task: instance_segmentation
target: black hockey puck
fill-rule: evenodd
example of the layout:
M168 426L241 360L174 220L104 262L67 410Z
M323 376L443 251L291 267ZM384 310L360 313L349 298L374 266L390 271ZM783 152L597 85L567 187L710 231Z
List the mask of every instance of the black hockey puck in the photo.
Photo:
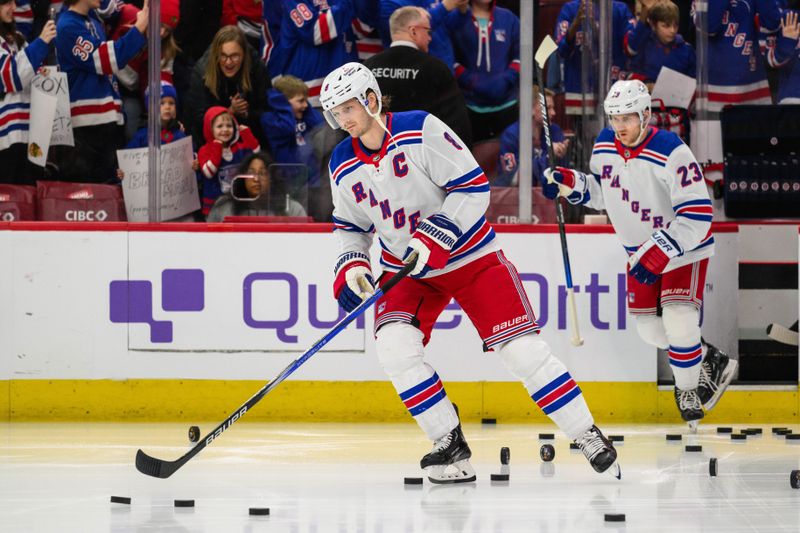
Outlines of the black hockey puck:
M787 428L783 428L776 432L777 435L781 436L785 436L791 434L792 434L792 430Z
M178 499L174 500L174 507L179 508L191 508L195 506L195 501L193 500L176 500Z
M731 441L732 440L745 440L747 439L747 435L742 433L737 434L733 432L730 436Z
M188 437L190 441L194 443L198 441L200 437L200 430L198 426L190 426L189 430L188 431Z
M793 434L789 433L791 434L786 434L785 437L786 440L800 440L800 434Z
M666 440L669 441L681 441L682 439L682 435L680 434L667 434L666 436Z
M717 427L717 433L720 434L729 434L733 432L733 429L730 427Z
M481 420L481 424L488 425L495 425L497 422L496 418L482 418Z
M625 522L625 514L615 514L605 513L604 518L605 522Z
M571 442L569 445L570 450L580 450L580 448L578 444L574 442Z
M490 474L490 481L509 481L511 475L507 474Z
M543 461L548 462L553 461L555 455L555 451L554 447L550 444L543 444L540 448L540 456Z
M702 446L700 445L686 445L685 447L685 451L688 452L701 452L702 450Z
M113 494L110 498L110 502L112 503L125 504L130 505L131 503L131 498L129 497L113 496Z
M711 458L709 461L709 474L712 478L717 476L717 458Z
M751 436L757 435L761 433L761 431L755 428L746 428L748 429L743 429L742 428L741 433L746 435Z
M260 508L253 507L249 508L249 515L254 516L267 516L271 513L270 512L269 508Z
M772 433L775 434L777 434L782 431L787 430L788 430L788 428L782 427L773 427L772 429Z
M555 437L553 433L539 433L538 436L539 440L554 440Z
M508 465L510 461L510 448L508 447L501 447L500 454L500 461L502 465Z
M423 483L423 478L421 477L405 477L404 480L404 485L422 485Z
M609 435L609 437L608 437L611 442L624 442L624 436L622 435Z
M790 483L791 487L796 489L800 488L800 470L793 470L790 474Z

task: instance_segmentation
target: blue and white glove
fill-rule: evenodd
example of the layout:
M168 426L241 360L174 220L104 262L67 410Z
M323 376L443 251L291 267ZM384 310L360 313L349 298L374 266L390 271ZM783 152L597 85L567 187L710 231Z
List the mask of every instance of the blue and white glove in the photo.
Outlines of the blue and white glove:
M542 186L556 184L559 190L559 195L565 197L569 203L575 205L586 204L590 199L589 184L588 180L592 177L578 171L563 167L557 167L553 168L548 168L543 172Z
M660 230L653 233L650 238L641 245L634 254L629 257L630 275L640 283L649 285L655 283L661 275L672 257L676 257L683 254L682 248L666 232Z
M347 252L339 256L334 271L335 276L334 287L334 296L338 301L340 306L348 312L352 312L361 303L375 292L375 286L370 267L369 256L360 252Z
M414 250L418 253L416 265L409 275L414 278L424 277L429 271L445 267L449 259L451 250L462 233L453 221L443 214L436 214L420 222L408 245L404 258L405 261Z

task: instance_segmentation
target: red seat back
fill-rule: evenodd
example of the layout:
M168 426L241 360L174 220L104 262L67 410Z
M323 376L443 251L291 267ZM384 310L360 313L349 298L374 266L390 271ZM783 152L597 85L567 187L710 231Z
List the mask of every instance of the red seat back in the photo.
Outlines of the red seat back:
M492 187L489 207L486 216L490 223L519 223L519 187ZM538 187L533 187L532 210L533 223L541 224L548 223L556 223L555 206L553 201L546 198Z
M38 219L46 221L92 222L115 221L126 221L126 212L121 187L114 185L104 185L47 181L37 181Z
M0 184L0 221L5 221L36 220L36 188L32 186Z

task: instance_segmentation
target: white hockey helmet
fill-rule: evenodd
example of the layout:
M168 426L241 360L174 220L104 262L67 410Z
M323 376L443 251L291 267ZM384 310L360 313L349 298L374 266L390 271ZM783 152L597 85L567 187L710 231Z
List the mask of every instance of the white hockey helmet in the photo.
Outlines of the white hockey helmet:
M651 106L651 96L645 84L639 80L619 80L612 85L604 102L604 109L606 114L610 116L637 113L644 126L645 119L644 116L644 110L650 110Z
M331 110L341 104L354 98L365 107L367 111L373 118L377 118L381 111L381 92L375 77L369 68L360 63L354 62L349 62L334 70L326 76L322 84L320 95L320 100L326 120L333 129L339 129L340 126L333 116ZM369 111L368 90L372 90L375 94L378 104L378 111L374 114Z

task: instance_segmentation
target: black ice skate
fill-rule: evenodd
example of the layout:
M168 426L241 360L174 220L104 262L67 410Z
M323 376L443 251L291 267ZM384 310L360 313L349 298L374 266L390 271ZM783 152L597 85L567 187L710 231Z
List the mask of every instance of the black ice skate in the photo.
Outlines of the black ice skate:
M621 470L619 466L616 462L617 457L617 453L613 445L602 433L597 426L593 425L574 441L576 443L589 461L594 470L599 473L603 473L610 469L610 473L618 479L621 479Z
M707 349L706 354L701 364L701 370L699 384L697 390L697 394L706 412L715 406L730 383L735 373L738 363L735 359L730 359L729 356L711 344L704 342Z
M703 408L698 395L697 389L683 390L676 387L674 391L676 403L683 419L689 426L692 432L696 432L699 422L704 416Z
M432 451L424 456L421 460L420 465L422 469L427 470L429 480L433 483L441 484L471 482L476 480L476 474L469 461L471 451L465 439L460 425L441 438L435 441Z

